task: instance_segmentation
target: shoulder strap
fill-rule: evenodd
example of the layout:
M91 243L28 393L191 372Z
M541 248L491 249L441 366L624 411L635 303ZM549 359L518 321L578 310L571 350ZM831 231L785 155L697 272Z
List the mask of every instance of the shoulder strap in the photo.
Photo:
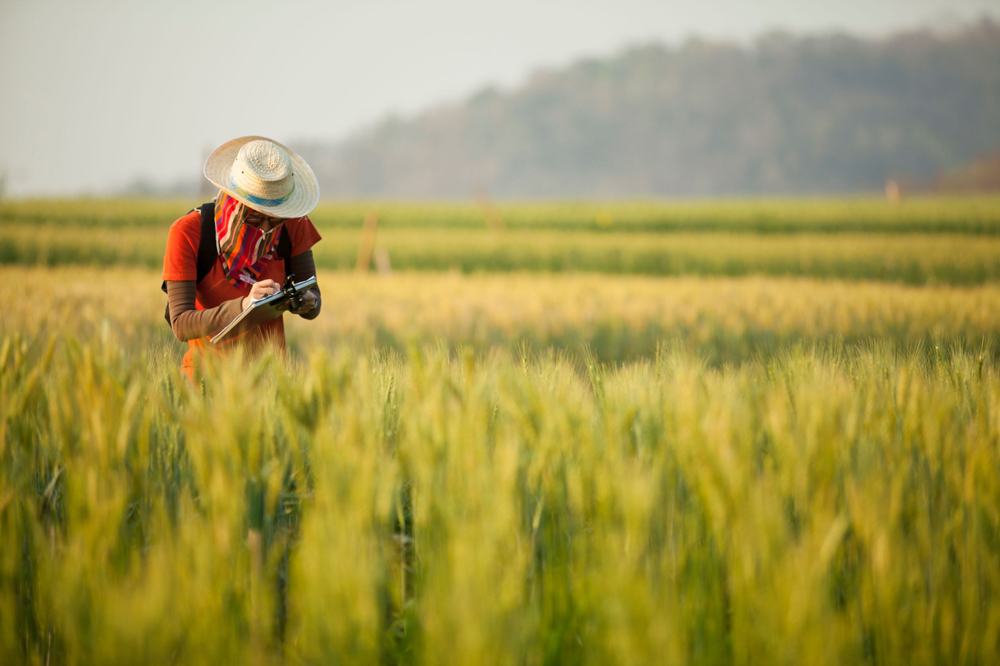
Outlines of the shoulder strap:
M188 214L199 209L201 213L201 231L196 266L197 283L210 271L217 255L217 249L215 241L214 218L214 202L209 202L196 209L192 209ZM163 292L167 292L166 282L162 281L161 288Z
M284 261L286 274L290 271L290 260L292 249L290 234L286 223L280 235L277 247L277 255Z
M197 282L201 281L211 270L218 256L214 215L214 202L204 203L200 208L201 214L201 234L197 260Z
M218 255L216 243L216 234L214 224L214 202L204 203L200 208L201 216L201 232L196 267L196 284L202 280L210 271ZM165 312L165 319L170 325L169 306L168 302ZM163 292L167 293L166 281L162 281L161 288Z

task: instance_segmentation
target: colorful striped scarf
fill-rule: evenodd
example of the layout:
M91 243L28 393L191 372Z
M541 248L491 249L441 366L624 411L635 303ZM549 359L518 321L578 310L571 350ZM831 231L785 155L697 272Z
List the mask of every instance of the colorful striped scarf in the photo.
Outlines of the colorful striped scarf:
M230 283L237 286L248 285L258 280L264 269L273 257L284 223L265 232L245 222L250 208L224 192L220 192L215 202L215 221L218 251L223 263L224 274Z

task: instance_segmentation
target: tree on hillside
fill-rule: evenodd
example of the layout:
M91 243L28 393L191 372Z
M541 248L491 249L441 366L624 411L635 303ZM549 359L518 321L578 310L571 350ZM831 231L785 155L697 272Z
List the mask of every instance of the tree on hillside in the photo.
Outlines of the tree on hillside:
M925 179L1000 148L1000 25L986 21L948 36L919 31L873 42L841 35L801 38L778 32L761 37L750 48L693 39L677 49L654 44L630 49L610 58L584 60L564 69L539 73L509 93L487 88L461 103L432 109L410 120L390 120L341 144L305 146L304 151L316 170L326 195L465 197L482 188L498 196L604 196L854 192L880 190L887 178Z

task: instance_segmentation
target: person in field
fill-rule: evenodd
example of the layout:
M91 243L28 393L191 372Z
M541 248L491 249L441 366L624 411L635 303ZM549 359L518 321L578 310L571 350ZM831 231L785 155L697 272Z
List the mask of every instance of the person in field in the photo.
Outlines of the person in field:
M204 175L220 191L213 202L178 219L171 225L165 252L162 277L168 297L168 320L176 339L190 343L181 368L192 380L199 357L210 349L219 352L235 345L254 354L269 346L285 350L284 322L281 317L245 332L229 343L211 344L207 339L233 321L253 300L278 292L287 274L294 274L296 282L316 275L312 247L322 238L308 216L319 201L318 183L307 162L277 141L251 135L230 141L216 149L205 162ZM319 288L312 288L290 311L305 319L314 319L320 313L321 299ZM202 230L215 237L203 237Z

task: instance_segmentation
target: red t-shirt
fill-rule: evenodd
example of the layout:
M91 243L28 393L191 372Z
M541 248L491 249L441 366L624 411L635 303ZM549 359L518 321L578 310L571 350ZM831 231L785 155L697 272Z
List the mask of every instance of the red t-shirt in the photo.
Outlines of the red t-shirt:
M197 280L197 258L201 232L201 212L196 209L174 222L170 228L164 260L162 279L168 281ZM217 351L228 344L237 343L255 349L272 343L284 351L285 345L283 319L279 318L248 331L234 338L232 342L213 346L206 337L189 341L189 348L183 359L182 369L192 378L196 355L210 349ZM210 272L197 284L196 299L196 310L212 309L227 301L249 295L250 285L240 282L239 286L233 285L225 278L221 258L217 258ZM300 219L286 221L282 231L290 236L292 258L308 250L322 238L308 216ZM286 276L284 262L277 254L266 266L259 279L270 279L282 285Z

